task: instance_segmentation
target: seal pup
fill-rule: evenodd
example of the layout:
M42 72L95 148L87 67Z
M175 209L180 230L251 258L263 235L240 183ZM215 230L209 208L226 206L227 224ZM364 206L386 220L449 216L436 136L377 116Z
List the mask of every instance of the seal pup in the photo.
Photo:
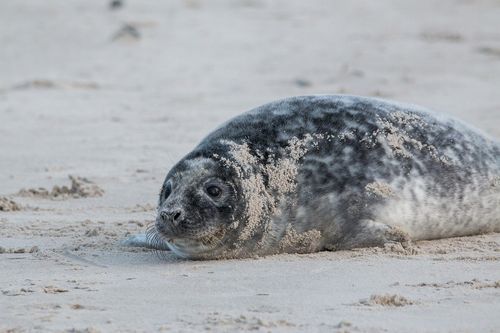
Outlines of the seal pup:
M294 97L266 104L234 118L215 130L168 172L161 190L156 222L147 235L131 237L126 243L163 249L168 248L181 257L195 259L239 258L282 253L304 253L399 243L406 245L411 240L433 239L500 231L500 142L454 119L413 106L372 98L342 95Z

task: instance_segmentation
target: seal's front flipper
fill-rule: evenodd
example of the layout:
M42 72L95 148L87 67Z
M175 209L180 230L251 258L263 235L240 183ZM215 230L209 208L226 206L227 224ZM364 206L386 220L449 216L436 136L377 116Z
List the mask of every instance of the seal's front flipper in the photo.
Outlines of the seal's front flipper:
M132 235L125 239L121 241L121 245L125 246L136 247L141 247L154 249L164 251L168 251L170 250L167 244L157 239L153 240L149 239L146 234L135 234L137 235Z
M342 249L349 249L365 247L394 247L394 245L401 246L405 252L414 253L409 235L399 228L390 226L386 224L367 219L359 221L355 227L349 232L346 235L337 248Z

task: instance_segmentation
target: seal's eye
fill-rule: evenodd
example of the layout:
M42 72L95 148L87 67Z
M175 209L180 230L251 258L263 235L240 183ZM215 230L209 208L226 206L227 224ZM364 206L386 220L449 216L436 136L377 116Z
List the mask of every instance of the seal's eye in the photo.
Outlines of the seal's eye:
M222 189L220 187L213 185L211 185L206 188L206 192L212 197L216 198L220 197L221 193L222 193Z
M164 186L163 193L163 198L166 199L168 198L171 193L172 189L171 187L171 183L170 182L166 182L168 183Z

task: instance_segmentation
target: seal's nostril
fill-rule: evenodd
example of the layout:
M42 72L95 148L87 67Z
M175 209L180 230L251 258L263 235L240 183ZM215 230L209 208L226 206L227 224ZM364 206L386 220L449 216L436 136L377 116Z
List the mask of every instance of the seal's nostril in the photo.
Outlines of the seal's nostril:
M166 223L170 222L174 222L176 225L182 216L182 210L164 210L159 213L159 216L162 221Z

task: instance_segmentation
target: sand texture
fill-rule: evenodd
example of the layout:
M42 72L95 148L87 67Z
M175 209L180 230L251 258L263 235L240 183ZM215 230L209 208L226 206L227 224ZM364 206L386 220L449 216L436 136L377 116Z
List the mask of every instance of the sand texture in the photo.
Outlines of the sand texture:
M500 332L500 234L417 242L410 250L396 244L382 248L221 261L183 261L168 253L161 259L150 250L120 247L119 241L133 233L144 232L155 216L157 197L166 171L212 130L231 117L260 104L291 95L342 93L383 97L418 104L456 116L491 135L500 137L500 2L496 0L381 1L216 0L142 1L54 0L39 1L19 0L0 2L0 332L484 332ZM293 160L275 161L276 181L294 175ZM366 188L372 195L386 197L394 194L385 183L372 183ZM393 137L393 148L403 155L402 143L409 138ZM263 214L259 201L248 214ZM287 192L289 183L275 182L277 188ZM286 247L297 241L292 229ZM259 187L258 179L247 188Z

